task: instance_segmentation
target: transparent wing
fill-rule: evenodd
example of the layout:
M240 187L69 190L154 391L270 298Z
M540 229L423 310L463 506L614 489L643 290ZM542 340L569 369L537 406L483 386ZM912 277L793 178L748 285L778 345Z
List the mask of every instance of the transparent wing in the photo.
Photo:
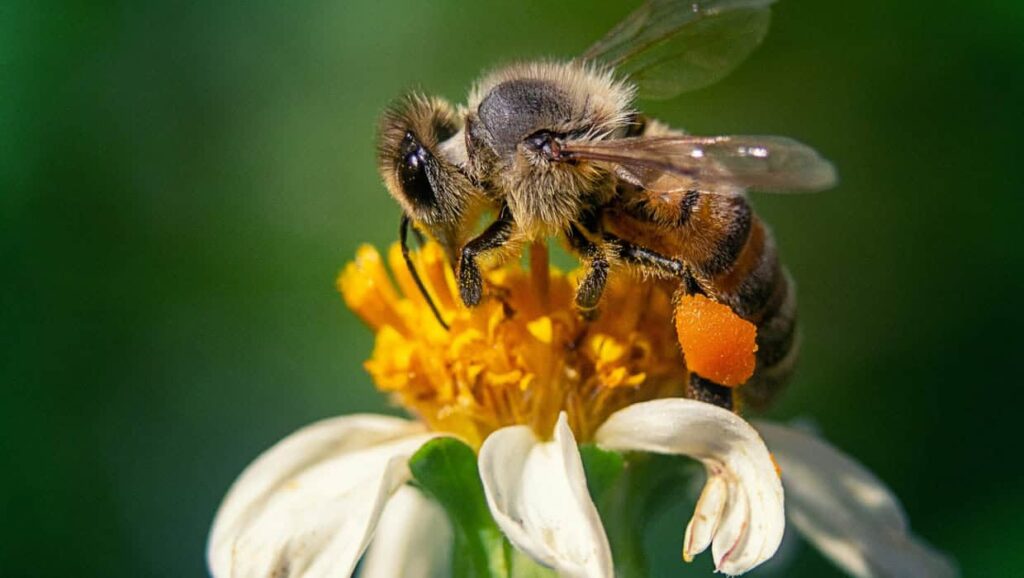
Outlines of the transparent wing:
M775 136L734 136L702 137L688 136L619 139L582 144L565 143L558 151L562 158L594 161L608 164L625 180L653 192L671 192L694 189L712 192L732 192L749 189L768 192L807 192L825 189L835 185L836 175L833 165L810 147L790 138Z
M582 58L601 62L615 68L636 84L641 97L659 99L670 98L683 92L700 88L716 82L728 74L760 44L769 28L771 0L647 0L583 54Z

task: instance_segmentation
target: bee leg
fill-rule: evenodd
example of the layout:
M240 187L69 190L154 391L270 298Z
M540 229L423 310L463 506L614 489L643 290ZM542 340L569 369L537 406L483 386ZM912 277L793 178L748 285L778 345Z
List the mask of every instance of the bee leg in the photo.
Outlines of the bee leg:
M482 297L483 285L482 275L476 262L478 256L489 251L500 248L508 242L512 235L515 224L507 209L503 209L499 214L498 219L490 225L479 235L470 241L462 248L458 270L458 275L460 296L465 305L472 307L478 305Z
M589 240L576 225L571 225L566 235L567 240L570 245L588 264L588 268L577 289L575 300L576 306L588 317L593 314L602 295L606 284L610 264L607 253L607 243L598 244Z
M638 266L653 269L667 276L680 279L682 283L679 290L687 294L705 293L689 269L680 261L667 257L649 249L627 242L610 235L605 235L606 240L618 245L620 257L625 261ZM713 404L731 411L735 408L733 389L714 382L691 371L687 387L687 397Z
M612 235L606 234L605 240L615 244L618 248L619 256L626 262L643 267L653 269L669 277L681 279L683 289L687 295L704 294L703 290L691 271L682 262L660 254L652 250L630 243Z
M734 406L733 389L719 384L718 384L695 373L691 372L687 389L687 397L700 401L710 403L729 410L733 410Z

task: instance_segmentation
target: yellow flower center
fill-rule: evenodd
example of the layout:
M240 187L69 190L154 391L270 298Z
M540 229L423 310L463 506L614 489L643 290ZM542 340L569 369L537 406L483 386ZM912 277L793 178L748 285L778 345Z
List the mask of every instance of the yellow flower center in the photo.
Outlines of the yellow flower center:
M672 286L649 281L639 283L626 276L613 276L603 296L600 314L593 320L583 319L574 307L575 274L566 275L548 266L546 249L533 247L529 271L516 263L485 271L486 294L482 304L470 310L460 304L457 283L438 245L429 243L413 257L417 268L451 330L445 330L437 321L406 268L397 243L387 253L393 283L377 250L364 244L339 277L338 286L348 306L376 332L375 348L365 367L379 387L435 430L452 433L477 447L490 432L507 425L527 424L543 437L549 436L560 411L565 410L577 439L585 442L612 412L639 401L684 395L687 373L672 324Z

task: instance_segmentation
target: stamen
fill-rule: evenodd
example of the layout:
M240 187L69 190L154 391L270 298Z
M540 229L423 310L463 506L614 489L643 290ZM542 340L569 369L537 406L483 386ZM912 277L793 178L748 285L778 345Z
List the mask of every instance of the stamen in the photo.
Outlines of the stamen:
M529 267L525 270L515 263L483 272L492 296L473 309L458 306L458 287L446 264L442 249L432 242L411 256L427 292L447 319L451 330L443 332L435 321L433 309L410 272L397 243L390 251L389 260L399 292L394 289L376 251L363 247L355 264L347 266L338 283L348 305L376 331L376 347L365 365L380 389L391 393L395 401L420 417L431 429L452 433L477 446L491 432L506 425L528 424L542 437L549 436L560 412L565 410L578 440L586 441L611 413L638 401L684 395L687 374L672 325L672 286L646 283L640 288L629 278L614 278L606 289L602 304L610 313L590 322L581 319L574 306L575 277L550 268L545 244L531 245Z

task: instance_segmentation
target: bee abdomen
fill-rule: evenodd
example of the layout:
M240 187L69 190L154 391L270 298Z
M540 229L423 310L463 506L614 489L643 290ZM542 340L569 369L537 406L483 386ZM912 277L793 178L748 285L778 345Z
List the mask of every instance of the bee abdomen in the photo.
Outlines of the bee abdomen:
M774 297L761 313L761 318L758 323L756 362L755 372L751 379L740 388L741 395L745 403L756 409L768 406L782 390L792 376L799 355L800 343L797 321L796 289L788 275L783 269L775 293L778 297Z
M744 242L727 268L712 280L712 285L717 299L730 305L736 313L757 326L757 346L755 374L739 390L744 403L756 409L768 405L782 389L793 373L799 349L796 321L797 307L794 285L779 260L774 240L771 233L757 217L751 214L749 230ZM723 246L732 241L720 240L718 245ZM728 239L728 233L721 238Z
M738 389L738 393L744 405L756 410L762 410L770 406L775 399L785 388L791 380L799 354L799 336L797 335L794 345L789 351L789 355L777 364L766 368L760 364L760 360L753 376L750 380Z
M679 208L680 220L683 224L691 223L704 233L699 236L706 236L706 256L696 264L701 274L707 277L712 277L734 269L738 261L751 240L755 219L752 211L744 196L726 197L709 194L701 194L704 206L697 207L687 204L685 197ZM699 215L690 215L695 211L701 211Z
M695 275L699 291L728 306L739 316L755 324L758 329L755 374L738 391L743 402L755 408L767 405L782 388L791 376L797 355L796 298L793 286L780 262L771 232L753 212L744 197L723 195L695 191L672 197L655 195L622 187L616 205L605 211L605 225L611 233L630 242L664 254L685 264Z

